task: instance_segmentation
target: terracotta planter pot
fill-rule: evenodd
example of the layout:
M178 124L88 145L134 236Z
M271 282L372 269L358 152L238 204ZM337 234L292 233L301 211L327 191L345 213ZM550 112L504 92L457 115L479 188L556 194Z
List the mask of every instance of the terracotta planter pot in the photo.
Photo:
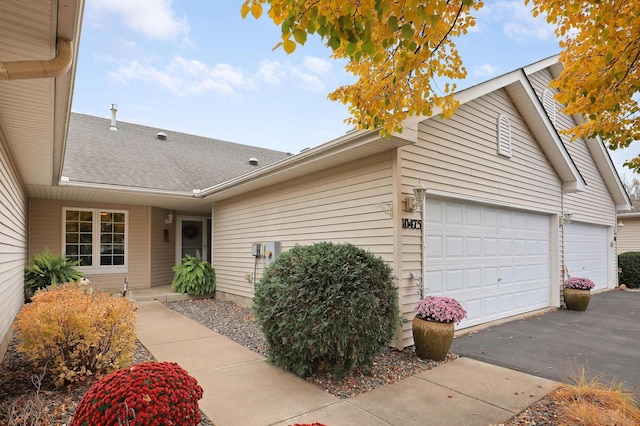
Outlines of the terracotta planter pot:
M568 310L581 311L585 311L587 308L590 301L591 294L590 290L586 290L569 288L564 288L563 292L564 296L565 305Z
M414 342L417 356L422 359L430 359L438 361L443 361L446 357L452 342L454 334L454 323L444 323L424 320L414 317L412 327Z

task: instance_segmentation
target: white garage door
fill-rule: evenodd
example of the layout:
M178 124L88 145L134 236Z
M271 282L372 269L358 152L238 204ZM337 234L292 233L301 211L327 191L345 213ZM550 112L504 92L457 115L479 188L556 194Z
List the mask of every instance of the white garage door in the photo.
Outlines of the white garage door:
M591 279L596 285L595 289L602 289L607 287L608 255L608 227L599 225L586 224L580 223L571 223L564 226L565 256L565 263L569 276L574 277L582 277Z
M478 205L447 201L427 200L425 215L425 294L442 295L457 299L467 311L469 317L460 324L460 328L471 326L550 306L549 227L549 217L544 215Z

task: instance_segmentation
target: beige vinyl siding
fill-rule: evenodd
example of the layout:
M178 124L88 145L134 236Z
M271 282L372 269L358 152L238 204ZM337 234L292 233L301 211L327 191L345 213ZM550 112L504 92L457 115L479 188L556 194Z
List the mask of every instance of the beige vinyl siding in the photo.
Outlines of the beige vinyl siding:
M586 191L575 193L565 194L565 208L573 212L572 220L612 226L615 224L616 217L615 204L593 160L586 142L582 140L570 141L570 136L560 133L564 130L568 130L576 125L573 118L561 112L563 106L556 101L556 126L564 144L586 183ZM543 93L552 79L551 73L546 69L533 74L529 77L537 97L541 99ZM597 143L595 140L588 143Z
M176 234L175 230L176 222L175 213L172 225L165 224L165 218L170 211L153 207L150 210L151 217L150 240L150 268L151 286L157 286L171 284L174 274L172 268L175 264L175 254ZM164 231L166 228L169 232L169 241L164 241Z
M245 279L245 275L253 275L255 263L251 251L252 243L275 241L281 243L281 253L297 244L306 245L319 241L348 242L369 250L389 262L393 263L393 219L382 211L376 204L392 202L393 193L391 153L386 153L310 175L301 179L250 193L215 204L213 226L213 262L217 276L217 291L230 295L248 304L253 295L254 285ZM262 260L258 259L256 270L258 279L263 271Z
M599 143L594 140L588 142L582 139L570 142L570 136L562 134L562 130L568 130L576 125L575 119L562 112L563 105L556 102L555 125L564 144L586 183L586 191L564 194L564 209L573 212L572 221L590 223L599 225L610 226L609 235L613 240L613 228L616 223L616 215L615 204L595 163L591 154L590 149L596 150L601 148L596 146L590 147L586 144ZM531 83L538 98L542 99L544 91L552 80L552 76L547 68L529 76ZM614 249L609 249L609 265L608 278L610 283L617 283L617 260ZM561 241L565 238L561 234ZM564 232L561 227L560 232Z
M128 252L127 256L128 266L128 273L98 274L89 272L84 275L98 288L109 289L122 288L126 276L128 279L130 288L148 288L150 281L149 271L150 267L149 207L111 204L99 204L54 200L32 199L31 203L29 224L31 237L29 247L29 259L48 247L53 254L60 255L62 248L62 207L94 208L105 209L124 210L128 212Z
M11 336L11 326L24 301L24 268L27 260L28 240L28 200L18 174L5 147L4 143L0 137L0 359L2 359Z
M621 218L619 219L624 225L623 229L617 234L617 253L619 254L627 252L636 252L640 251L640 217L636 217L632 218Z
M561 209L562 183L505 91L501 89L462 105L450 119L431 118L419 124L418 144L401 148L402 174L402 191L406 196L419 179L428 187L427 197L448 196L479 201L552 214L557 214ZM421 277L422 244L420 234L414 230L402 229L403 255L401 271L401 309L407 321L415 315L413 310L419 297L416 285L410 276L411 272ZM497 154L498 123L499 114L505 114L510 121L512 137L512 157L506 158ZM411 344L411 323L406 321L403 330L404 347ZM412 218L419 218L414 214L404 213Z

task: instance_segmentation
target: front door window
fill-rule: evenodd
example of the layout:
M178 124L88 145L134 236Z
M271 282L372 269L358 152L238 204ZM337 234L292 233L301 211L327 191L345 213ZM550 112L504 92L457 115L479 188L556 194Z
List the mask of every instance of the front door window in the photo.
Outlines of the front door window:
M200 255L204 260L208 260L207 251L208 253L207 240L207 223L206 219L192 218L183 218L179 220L178 228L179 232L178 247L178 256L177 263L180 263L182 258L184 258L187 254L193 256Z

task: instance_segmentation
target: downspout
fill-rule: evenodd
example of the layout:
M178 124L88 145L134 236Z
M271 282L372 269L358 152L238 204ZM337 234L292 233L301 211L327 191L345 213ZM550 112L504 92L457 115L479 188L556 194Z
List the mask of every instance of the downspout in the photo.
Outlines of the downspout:
M0 80L14 80L27 79L50 78L60 76L69 70L72 64L73 54L72 42L69 40L58 38L57 43L57 56L52 59L48 60L0 62Z

